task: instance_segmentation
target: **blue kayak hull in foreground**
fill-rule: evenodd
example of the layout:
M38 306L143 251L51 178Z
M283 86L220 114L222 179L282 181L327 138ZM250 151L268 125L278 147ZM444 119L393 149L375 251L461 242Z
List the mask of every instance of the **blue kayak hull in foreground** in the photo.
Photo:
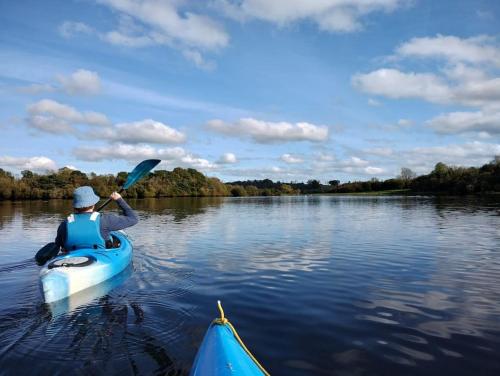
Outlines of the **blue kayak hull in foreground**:
M67 254L58 256L50 261L40 272L40 281L45 303L51 303L63 299L71 295L101 283L113 277L122 271L130 264L132 257L132 244L124 232L112 232L112 235L116 237L120 242L119 248L103 249L80 249Z
M264 376L269 375L257 362L251 355L239 338L234 328L223 316L222 308L219 306L223 318L214 320L208 329L195 358L190 374L192 376Z

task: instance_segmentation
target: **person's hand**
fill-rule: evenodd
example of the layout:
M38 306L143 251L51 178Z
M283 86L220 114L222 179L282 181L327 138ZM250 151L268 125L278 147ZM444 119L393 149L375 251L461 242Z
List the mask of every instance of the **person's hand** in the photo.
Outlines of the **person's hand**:
M111 199L116 201L117 200L123 197L117 192L113 192L110 196Z

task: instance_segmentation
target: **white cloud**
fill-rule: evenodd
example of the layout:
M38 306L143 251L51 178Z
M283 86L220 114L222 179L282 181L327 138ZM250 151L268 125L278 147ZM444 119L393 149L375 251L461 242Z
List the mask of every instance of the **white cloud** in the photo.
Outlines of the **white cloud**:
M492 135L491 135L487 132L482 131L478 133L477 136L480 139L488 139L492 138Z
M134 48L150 46L155 44L155 40L150 36L141 35L139 36L135 36L129 35L117 30L114 30L101 34L101 39L111 44L123 46L128 47L134 47Z
M324 162L332 161L336 159L334 155L322 152L320 152L316 154L318 162L319 161Z
M95 33L93 29L87 25L81 22L64 21L59 27L59 32L63 37L68 38L72 37L74 35L79 33L86 34L90 34Z
M82 113L82 123L91 125L102 126L104 127L110 125L110 122L106 115L96 112L91 111L87 111Z
M66 134L73 133L76 131L73 127L72 124L65 120L51 116L39 115L31 114L28 118L28 123L31 127L43 132L51 133L56 134Z
M28 112L31 114L48 114L60 118L73 122L81 121L83 115L72 107L59 103L53 100L48 99L44 99L28 106Z
M348 159L341 161L337 164L340 166L352 168L350 167L364 167L368 165L370 163L369 162L358 157L353 156Z
M487 80L487 75L485 71L462 63L458 63L454 64L448 65L441 69L445 76L451 80L459 82L465 82L482 81Z
M157 121L150 119L144 119L146 120L128 123L119 123L112 127L109 127L100 131L97 136L99 138L131 144L144 143L168 144L185 142L186 138L185 134L174 129L169 126Z
M115 29L102 32L82 23L67 21L60 26L59 31L65 37L70 37L78 33L94 34L107 43L128 47L144 47L154 45L166 46L183 51L185 57L199 67L206 69L212 67L212 63L206 62L199 51L213 51L227 46L229 42L229 36L221 24L207 16L197 14L185 9L186 2L182 1L134 0L97 0L97 2L113 10L118 16L118 24Z
M382 168L375 167L369 166L365 168L364 167L364 172L365 170L366 174L372 175L381 174L385 172L386 171Z
M372 98L369 98L368 101L368 105L376 107L379 106L383 105L382 104L381 102L376 100Z
M402 166L408 167L420 174L426 174L430 172L439 161L449 165L456 166L481 166L492 160L494 156L500 154L500 144L476 141L461 144L453 144L434 146L425 146L415 147L403 150L393 150L385 155L372 149L364 150L365 154L372 154L381 157L379 161L383 166L386 171L390 168L395 175Z
M158 44L162 44L169 41L155 33L147 33L146 29L140 25L131 17L123 13L119 13L118 28L104 33L98 33L99 37L104 41L111 44L134 48L138 48Z
M500 134L500 112L494 112L490 113L481 111L475 112L454 112L440 115L426 122L427 126L428 125L440 133L447 134L451 134L469 132L486 132L489 134Z
M101 81L99 75L95 72L89 71L84 69L80 69L67 76L61 74L56 77L59 84L53 84L49 83L41 84L36 83L28 86L18 87L16 90L21 93L28 94L37 94L53 92L64 92L71 95L90 95L99 94L101 87Z
M479 19L487 21L490 21L495 19L495 16L493 12L485 10L476 10L476 14Z
M215 3L224 11L227 16L242 21L252 19L257 19L278 24L282 26L295 22L306 21L313 21L322 30L329 32L352 32L362 28L362 17L374 12L390 12L409 3L403 0L352 0L348 1L330 0L315 1L305 0L275 0L271 1L259 0L243 0L235 3L227 0L220 0Z
M289 154L284 154L279 158L286 163L291 164L303 163L304 160L301 158L300 157Z
M78 147L73 150L73 154L81 160L88 161L118 160L137 161L145 159L153 158L162 160L162 165L174 167L178 166L183 167L190 167L205 170L213 169L217 166L205 159L196 156L179 147L163 148L157 149L147 145L137 145L117 144L112 147L108 146L92 147Z
M375 175L383 175L387 174L386 169L381 167L373 166L370 162L354 156L349 158L338 160L333 155L329 158L321 158L322 154L315 154L316 159L311 158L312 162L305 164L288 165L283 167L273 166L267 166L259 168L251 167L253 168L225 169L223 174L233 176L237 179L244 179L269 178L274 180L289 181L306 181L310 179L318 179L326 182L326 181L346 175L353 177L360 178L372 177Z
M28 106L28 124L32 127L45 132L57 134L73 134L80 138L86 139L95 138L117 142L131 144L145 143L166 144L183 143L186 139L185 134L167 125L152 119L145 119L137 122L121 123L112 126L108 118L103 114L91 111L81 112L70 106L49 99L45 99ZM78 127L78 125L89 126L98 126L101 128L89 130L87 127Z
M467 80L455 88L454 93L453 102L470 106L479 107L492 109L500 107L500 77L488 78L481 80Z
M236 158L235 154L231 153L224 153L219 159L217 162L217 163L224 164L233 164L238 162L237 158Z
M404 127L408 127L412 125L413 123L413 121L409 119L399 119L397 123L399 126Z
M396 69L383 68L366 74L357 74L353 76L352 83L355 88L366 93L380 95L395 99L412 98L419 99L438 104L459 104L468 106L487 107L494 108L500 106L500 78L485 77L484 73L473 78L469 76L462 76L460 81L448 81L446 77L441 77L431 73L402 72Z
M166 165L174 166L189 167L202 170L209 170L216 169L217 165L203 158L197 157L189 153L184 156L178 160L168 161Z
M161 2L153 0L144 0L140 2L129 0L100 0L99 2L115 10L143 23L151 28L149 32L154 34L154 32L163 34L165 37L177 40L191 46L209 49L225 47L229 41L229 37L220 25L210 18L202 15L195 14L191 12L180 12L176 7L182 3L177 1L167 2Z
M328 140L328 128L325 126L320 126L304 122L293 123L283 122L269 122L258 120L251 118L243 118L235 122L229 124L220 120L210 120L207 125L210 130L230 136L241 137L249 137L256 142L261 143L280 143L298 141L322 142Z
M101 86L99 75L95 72L90 71L82 69L79 69L73 73L68 77L61 75L58 76L58 80L61 84L63 90L67 93L72 95L79 94L96 94L100 92Z
M386 173L386 169L370 165L372 164L368 161L356 156L352 156L348 158L338 160L334 157L326 159L319 155L317 159L312 164L311 171L304 174L311 176L324 175L331 175L337 173L343 173L360 176L383 174Z
M236 178L231 180L250 179L268 179L285 181L295 179L299 177L302 178L302 172L295 170L288 170L280 168L276 166L269 166L271 167L255 168L233 168L224 170L224 174ZM303 176L304 179L310 178L310 176Z
M437 104L458 105L477 108L481 111L471 112L465 111L442 114L426 123L440 133L462 133L472 131L492 133L498 133L498 111L500 107L500 77L497 72L500 65L500 47L495 38L483 35L469 38L437 35L436 37L414 38L396 48L396 58L408 58L437 59L442 61L443 66L433 73L405 72L398 69L384 68L363 74L359 73L352 76L352 83L355 88L366 93L379 95L395 99L418 99Z
M135 145L117 144L112 147L108 146L96 147L78 147L73 151L76 157L82 160L89 161L116 160L126 160L135 161L143 159L158 158L169 160L182 157L185 153L184 148L177 147L162 149L156 149L148 145Z
M55 162L49 158L43 156L29 157L20 157L0 156L0 165L5 168L10 168L16 170L30 170L36 172L45 172L49 170L56 170L57 166Z
M407 165L422 165L426 167L429 172L437 162L441 162L452 165L471 166L480 166L492 160L495 155L500 155L500 144L486 143L477 141L461 144L454 144L443 146L420 147L414 148L407 152L402 153L407 160Z
M187 49L183 51L183 56L188 60L192 62L198 67L205 70L213 70L215 67L215 63L211 61L207 61L199 51L191 49Z
M110 123L106 116L102 114L94 112L80 112L70 106L48 99L44 99L28 106L28 124L33 128L50 133L71 133L76 131L75 125L82 124L100 126L108 126Z
M441 58L449 62L463 62L476 64L481 63L488 63L500 67L500 48L494 44L495 39L485 35L462 39L455 36L444 36L439 34L435 37L414 38L398 47L396 53L401 56L411 56L423 58Z
M363 150L365 153L377 156L387 157L392 155L393 153L393 149L388 147L382 147L378 148L371 148Z
M53 92L57 90L53 85L47 84L30 84L32 85L24 86L16 88L16 92L17 91L24 94L30 94L34 95L42 93Z
M357 157L352 157L338 161L328 163L317 161L313 165L311 174L327 176L339 172L357 176L368 175L387 176L385 177L395 176L403 166L410 168L418 174L426 174L430 172L438 162L442 162L448 165L455 166L481 166L493 159L495 155L500 155L500 144L476 141L460 144L453 144L434 146L426 146L414 147L406 149L395 150L387 147L362 150L363 155L373 155L378 157L376 165L371 161Z
M450 88L447 85L440 77L430 73L405 73L395 69L380 69L366 74L357 74L353 76L352 81L355 88L367 93L381 95L394 99L407 98L417 98L427 100L431 102L442 103L450 102L451 98Z

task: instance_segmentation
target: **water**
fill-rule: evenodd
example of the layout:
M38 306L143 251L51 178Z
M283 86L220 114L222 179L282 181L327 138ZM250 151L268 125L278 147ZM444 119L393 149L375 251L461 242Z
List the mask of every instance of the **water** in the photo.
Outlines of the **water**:
M71 208L67 201L0 203L0 374L15 374L142 374L186 375L210 320L217 316L216 300L221 298L227 315L251 350L273 375L444 375L500 375L500 204L499 200L378 197L305 196L300 197L132 200L140 216L140 223L128 231L134 242L133 266L116 280L73 301L71 305L44 306L38 287L38 268L31 259L36 251L55 236L56 225Z

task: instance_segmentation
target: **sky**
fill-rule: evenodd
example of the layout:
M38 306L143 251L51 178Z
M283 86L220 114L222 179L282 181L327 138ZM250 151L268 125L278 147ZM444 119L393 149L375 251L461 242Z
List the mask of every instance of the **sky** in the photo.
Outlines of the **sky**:
M211 0L207 1L169 0L62 0L58 1L0 1L0 168L18 174L26 168L40 173L67 167L87 172L112 173L131 170L137 162L150 158L163 159L158 169L193 168L226 181L268 178L285 181L382 179L396 177L404 166L419 174L429 173L437 162L460 166L480 166L500 154L500 2L496 0Z

